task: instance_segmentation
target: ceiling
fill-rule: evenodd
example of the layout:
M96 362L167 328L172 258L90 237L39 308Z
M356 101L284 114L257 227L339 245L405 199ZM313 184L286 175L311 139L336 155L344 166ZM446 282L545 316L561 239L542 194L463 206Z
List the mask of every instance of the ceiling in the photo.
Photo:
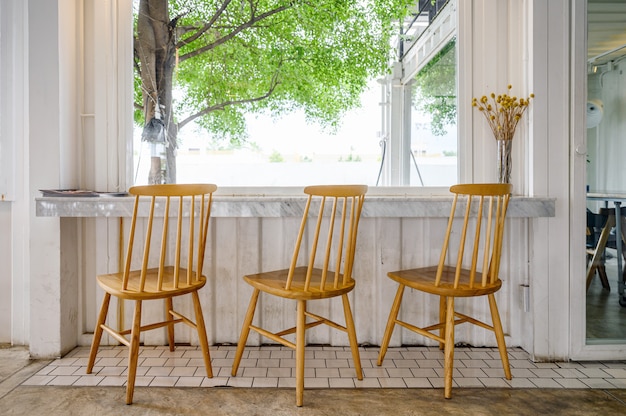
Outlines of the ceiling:
M588 0L588 63L595 65L602 65L615 60L626 56L626 0Z

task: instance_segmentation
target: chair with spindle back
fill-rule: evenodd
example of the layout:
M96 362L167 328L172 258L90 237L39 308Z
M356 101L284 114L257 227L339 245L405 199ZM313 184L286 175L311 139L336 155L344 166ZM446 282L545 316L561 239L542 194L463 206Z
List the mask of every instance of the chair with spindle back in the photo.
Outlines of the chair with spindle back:
M454 351L454 335L455 325L466 322L494 331L506 379L511 379L511 374L502 326L494 294L501 288L502 283L499 277L500 259L505 221L511 190L511 184L463 184L450 187L454 197L438 265L390 272L388 276L399 284L383 338L377 364L382 365L394 328L396 324L439 342L439 346L444 349L444 398L451 398ZM439 296L439 323L425 327L418 327L398 318L405 287ZM487 296L490 308L492 321L491 325L456 311L454 301L458 297L467 297ZM465 200L464 215L457 215L457 206L460 199ZM457 248L456 254L452 256L452 247Z
M97 282L105 293L95 329L87 367L88 375L93 370L101 338L104 331L129 348L128 369L128 378L126 390L126 404L132 404L138 359L141 332L166 327L170 352L175 349L174 324L184 323L196 330L201 348L207 376L213 377L207 337L198 291L206 284L206 276L202 273L213 193L218 187L212 184L162 184L131 187L129 193L135 196L135 200L129 235L124 268L122 272L97 276ZM134 301L134 314L131 328L116 330L106 323L111 296L117 297L119 301L128 300ZM159 299L165 301L165 315L162 321L145 325L141 323L143 301ZM191 294L195 316L195 322L173 308L173 297ZM148 205L149 209L147 218L140 218L140 211ZM155 255L150 253L153 246Z
M363 378L354 323L348 296L355 286L355 280L352 273L356 246L358 226L367 185L321 185L305 187L304 191L308 197L291 262L289 268L244 276L244 280L254 288L242 328L232 369L232 375L236 376L250 330L254 331L271 340L296 350L296 405L302 407L304 384L305 330L323 323L347 333L352 353L356 375L359 380ZM296 326L279 332L271 332L253 324L254 313L261 292L296 301L297 306L296 315ZM307 302L341 296L344 310L345 326L320 316L307 311ZM308 220L315 218L308 213L314 205L319 207L314 227L307 227ZM309 249L309 257L306 266L298 266L299 260L305 258L303 246ZM284 337L295 333L295 343Z
M592 212L587 209L587 228L588 232L587 253L587 268L586 289L588 290L597 271L604 289L611 290L606 271L605 262L606 258L605 253L606 248L617 249L617 237L614 232L616 224L615 208L600 208L598 214ZM622 256L626 260L626 207L620 207L620 228L622 235ZM626 282L626 267L622 272L622 276L617 276Z

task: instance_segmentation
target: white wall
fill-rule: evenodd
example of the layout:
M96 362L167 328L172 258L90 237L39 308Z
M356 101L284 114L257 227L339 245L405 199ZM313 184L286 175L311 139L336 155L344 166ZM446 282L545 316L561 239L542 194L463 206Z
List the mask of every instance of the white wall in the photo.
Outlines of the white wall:
M29 141L17 166L23 194L11 209L0 208L0 225L11 224L14 234L9 243L13 254L0 253L0 264L10 262L13 266L11 277L0 276L4 288L8 279L13 290L12 332L31 325L29 333L13 337L12 342L30 343L33 356L56 356L68 350L94 318L91 301L76 305L77 292L84 296L98 296L89 279L96 272L116 267L111 244L116 233L114 220L84 220L75 225L64 220L35 217L31 204L41 188L81 185L125 188L119 173L128 170L117 156L126 150L111 137L123 140L128 123L114 106L123 92L114 86L129 81L125 74L116 74L113 68L122 40L84 39L87 45L95 45L93 60L85 53L85 68L80 70L78 47L84 28L75 11L92 8L98 34L111 29L104 22L129 4L127 0L28 0L30 77ZM504 322L515 341L540 360L567 359L569 352L569 319L570 285L569 247L570 205L573 196L569 188L570 146L570 23L571 2L564 0L479 0L458 2L465 11L459 24L469 34L459 43L461 59L466 59L460 70L467 78L459 93L462 98L458 124L464 126L459 150L472 160L463 164L462 179L477 181L494 176L495 146L470 110L471 97L512 84L538 96L515 140L513 180L516 192L557 198L557 218L515 222L510 231L518 238L508 246L511 287L501 295L512 314ZM233 290L241 285L240 276L250 267L279 265L281 258L258 258L269 243L264 235L291 228L289 220L220 219L214 238L224 245L214 267L221 280ZM381 276L389 265L407 265L413 258L406 239L394 240L405 228L419 234L431 226L430 222L374 219L364 222L364 258L374 262L384 257L385 266L376 266L376 276ZM214 341L227 337L241 324L241 310L230 314L218 305L215 314L206 311ZM70 231L74 244L86 246L77 259L61 265L61 229ZM519 298L515 286L527 279L532 291L532 313L512 315ZM364 296L382 304L389 301L390 285L383 279L378 297ZM368 329L362 325L360 339L375 340L381 329L378 323ZM80 115L94 111L94 123L85 131ZM238 305L247 303L245 288L231 293ZM228 235L259 243L240 246L236 239L223 238ZM91 92L89 78L104 83ZM30 298L32 308L20 303L19 296ZM212 301L216 291L207 291L205 301ZM0 247L7 246L7 239L0 234ZM478 344L481 335L469 334ZM376 240L378 235L390 235L383 241ZM85 159L85 166L71 158ZM92 97L94 108L86 107ZM112 25L121 24L119 20L111 19ZM57 302L37 303L52 298Z
M572 95L570 29L570 22L572 10L571 3L566 0L557 0L547 2L535 1L529 9L532 25L529 35L529 78L536 97L531 115L532 121L529 133L528 152L529 172L528 189L531 194L544 195L558 198L556 218L539 222L539 227L532 232L529 242L531 253L530 275L534 319L532 325L533 350L528 352L544 360L561 359L570 355L569 332L570 275L584 275L584 264L574 272L570 267L570 201L572 196L570 185L570 162L572 155L570 142L574 139L571 127ZM582 227L579 236L585 236ZM580 254L574 253L577 258L581 258ZM584 194L584 187L579 191Z
M28 277L28 194L24 187L28 177L26 170L28 165L26 161L28 145L27 136L28 132L27 117L28 93L27 84L28 75L27 68L27 3L19 0L8 0L0 2L0 76L0 143L12 142L13 164L12 177L6 178L12 182L13 190L10 201L0 202L0 262L3 266L3 271L0 277L0 343L27 344L29 327L28 296L29 281Z
M28 5L29 51L29 113L28 192L28 198L32 201L38 194L37 189L55 189L72 186L76 183L62 183L64 169L63 160L67 158L63 144L76 139L62 135L63 131L72 131L66 118L71 109L62 107L62 95L66 97L76 91L77 86L61 73L61 68L71 67L72 62L64 62L65 56L61 54L60 42L64 32L60 30L60 15L64 13L74 14L72 9L62 9L68 1L31 0ZM68 319L61 311L76 302L70 300L73 290L65 290L62 284L68 276L61 271L60 220L48 221L35 217L33 205L29 203L30 219L30 338L31 354L36 357L45 357L66 351L69 347L67 340L62 340L61 332ZM47 302L51 298L58 302ZM71 26L63 30L72 30ZM64 175L68 180L70 175Z

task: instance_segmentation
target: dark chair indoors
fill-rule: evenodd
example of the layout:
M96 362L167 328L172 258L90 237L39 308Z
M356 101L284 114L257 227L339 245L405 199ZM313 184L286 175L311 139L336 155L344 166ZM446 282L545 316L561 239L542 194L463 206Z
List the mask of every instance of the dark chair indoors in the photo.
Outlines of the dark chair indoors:
M588 291L596 272L600 280L604 289L610 290L610 286L606 271L606 261L607 257L606 248L617 249L615 230L616 221L615 214L615 208L601 208L597 214L587 209L587 269L586 287ZM622 239L622 254L626 260L626 207L622 207L620 211ZM626 267L623 272L622 280L626 277Z

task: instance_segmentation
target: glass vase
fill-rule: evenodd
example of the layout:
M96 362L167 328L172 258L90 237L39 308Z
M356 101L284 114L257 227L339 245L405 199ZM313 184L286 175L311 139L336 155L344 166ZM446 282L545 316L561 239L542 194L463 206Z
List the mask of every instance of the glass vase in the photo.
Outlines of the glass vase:
M512 140L497 139L497 175L498 183L510 183L512 166Z

